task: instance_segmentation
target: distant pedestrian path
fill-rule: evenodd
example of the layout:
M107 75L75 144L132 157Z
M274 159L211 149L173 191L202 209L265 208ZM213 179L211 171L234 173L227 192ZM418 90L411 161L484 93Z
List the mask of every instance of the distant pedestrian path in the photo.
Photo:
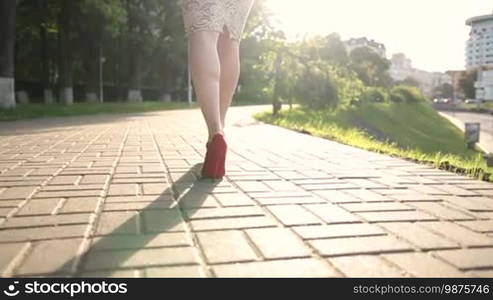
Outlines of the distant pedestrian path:
M227 158L227 177L219 182L197 179L205 150L206 130L198 109L129 114L43 119L2 123L0 128L0 276L48 276L219 277L253 276L368 277L376 276L419 277L493 276L493 184L476 180L411 162L363 150L257 122L250 117L251 113L270 107L232 107L226 132L230 151Z

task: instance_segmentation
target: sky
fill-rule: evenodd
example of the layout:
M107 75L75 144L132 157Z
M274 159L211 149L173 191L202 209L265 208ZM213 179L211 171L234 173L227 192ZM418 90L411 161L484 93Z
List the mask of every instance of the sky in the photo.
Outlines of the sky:
M394 53L401 52L411 59L414 68L431 71L461 70L465 68L465 44L468 38L470 26L465 25L465 20L473 16L491 14L493 10L493 0L488 0L265 0L267 5L273 16L276 26L286 32L289 38L299 38L306 34L311 35L338 32L343 40L355 37L367 37L385 45L388 59Z

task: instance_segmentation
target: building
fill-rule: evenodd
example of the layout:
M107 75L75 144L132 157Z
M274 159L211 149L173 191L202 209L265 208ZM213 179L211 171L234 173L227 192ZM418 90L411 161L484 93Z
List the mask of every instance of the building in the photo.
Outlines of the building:
M466 70L470 71L474 70L478 70L478 77L475 83L476 93L476 98L482 100L493 100L493 12L492 14L473 17L466 20L466 25L471 27L469 38L466 43Z
M352 38L347 41L344 42L344 44L348 53L357 48L363 47L367 47L373 50L374 51L383 58L386 58L386 49L384 45L384 44L376 42L377 41L367 39L366 37L363 37L359 38Z
M469 38L466 43L466 69L468 70L480 67L493 67L493 14L488 15L484 15L470 18L466 20L466 25L471 26L471 29L469 34Z
M419 86L422 91L424 95L430 98L434 96L434 92L435 88L445 83L452 84L452 79L450 75L445 73L435 72L430 72L413 68L411 59L407 58L404 53L397 53L392 55L391 61L391 65L389 71L391 78L395 81L402 81L408 78L411 78L419 82Z

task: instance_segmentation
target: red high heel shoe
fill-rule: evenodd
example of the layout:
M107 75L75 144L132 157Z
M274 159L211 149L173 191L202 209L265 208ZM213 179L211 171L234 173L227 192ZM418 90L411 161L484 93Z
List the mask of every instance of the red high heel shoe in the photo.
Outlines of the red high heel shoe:
M225 161L227 149L227 145L222 134L216 134L208 144L207 142L207 151L204 162L202 170L202 178L211 178L218 179L222 178L225 174Z

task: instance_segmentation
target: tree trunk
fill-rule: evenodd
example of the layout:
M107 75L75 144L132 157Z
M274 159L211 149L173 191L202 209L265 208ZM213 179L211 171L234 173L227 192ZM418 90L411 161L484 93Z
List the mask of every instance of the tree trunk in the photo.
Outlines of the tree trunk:
M138 50L138 46L136 46L134 42L130 47L129 56L130 54L129 61L130 65L129 66L129 89L127 97L127 101L132 102L143 102L141 91L141 59L140 54Z
M59 96L61 103L69 105L73 103L73 85L72 70L73 58L71 45L72 17L73 7L75 1L69 0L61 0L61 6L62 8L59 17L59 57L60 61L59 70Z
M39 23L40 42L41 64L42 72L43 94L45 104L50 104L54 102L51 81L50 63L50 59L48 53L48 40L46 27L46 23L47 1L45 0L38 0L38 7L41 13L40 24Z
M0 108L15 108L16 104L15 100L14 77L14 62L15 28L16 7L17 1L13 0L2 0L0 3Z
M86 60L87 67L86 68L86 102L100 102L99 92L99 88L100 80L99 82L100 54L99 48L97 42L93 41L88 47L87 55Z

